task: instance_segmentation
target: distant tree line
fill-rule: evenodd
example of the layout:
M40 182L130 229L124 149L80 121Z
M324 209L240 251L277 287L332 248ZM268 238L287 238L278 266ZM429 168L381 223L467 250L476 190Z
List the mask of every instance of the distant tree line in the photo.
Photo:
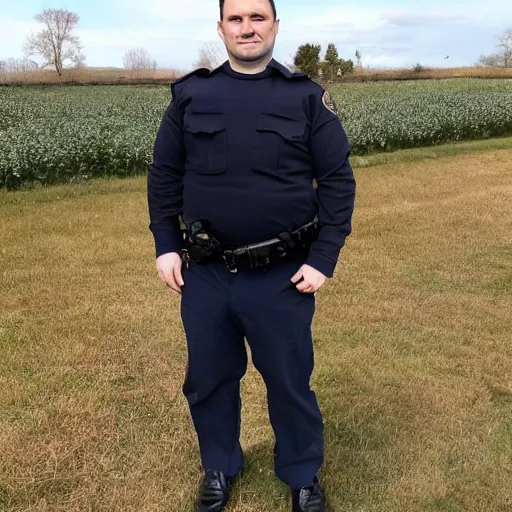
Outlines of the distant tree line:
M317 44L306 43L300 46L297 50L294 59L293 64L295 68L313 78L321 77L324 81L336 81L353 72L355 68L354 63L351 59L347 60L340 58L336 46L332 43L328 44L323 60L321 57L321 45ZM358 66L360 66L361 55L357 50L356 55Z
M77 68L85 65L85 58L81 41L75 32L80 20L79 15L66 9L45 9L34 17L42 26L41 30L28 36L24 45L25 55L23 59L10 59L6 61L0 61L0 72L21 72L52 68L61 76L65 68ZM361 67L361 55L358 50L355 55L357 61L355 66L353 61L340 58L336 46L332 43L328 44L323 60L321 56L321 45L308 43L298 47L291 68L305 73L314 79L319 77L327 81L335 81L354 71L354 67ZM157 69L157 63L145 48L128 49L123 57L123 66L131 78L147 76ZM213 69L226 60L225 48L219 42L201 45L194 67L202 67Z
M25 58L0 61L0 72L22 72L53 68L61 77L65 67L78 68L84 66L85 62L82 44L79 38L74 32L79 22L79 14L63 9L45 9L34 17L42 26L41 30L27 36L24 46ZM145 48L133 48L126 51L123 57L123 64L130 77L146 76L157 68L157 63Z
M293 62L289 67L295 71L300 71L313 78L321 77L325 81L335 81L352 72L358 67L362 67L361 60L361 53L356 50L356 64L351 60L345 60L340 58L336 46L332 43L328 45L323 60L321 57L321 45L307 43L298 47L295 54ZM194 63L194 68L198 68L203 67L211 70L222 64L226 59L225 48L219 43L208 42L202 45L199 51L198 59Z
M41 31L28 35L24 46L25 56L21 59L10 59L0 62L0 72L21 72L52 68L61 76L65 67L81 67L86 63L80 38L74 34L79 22L79 14L63 9L45 9L34 17L42 26ZM351 59L346 60L339 57L338 48L332 43L328 44L323 59L321 55L322 49L319 44L306 43L299 46L289 67L305 73L312 78L318 78L330 82L339 80L363 65L360 51L355 51L355 62ZM133 48L126 51L123 57L123 64L130 77L139 77L151 75L157 68L157 63L145 48ZM491 55L481 55L476 65L481 66L512 68L512 27L497 36L499 52ZM193 67L205 67L211 69L217 67L226 60L225 48L218 42L204 44L199 50L199 55Z

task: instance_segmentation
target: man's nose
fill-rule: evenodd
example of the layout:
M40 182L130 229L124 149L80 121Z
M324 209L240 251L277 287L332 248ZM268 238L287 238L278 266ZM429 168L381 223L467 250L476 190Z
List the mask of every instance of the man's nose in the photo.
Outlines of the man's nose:
M253 29L252 28L252 24L251 20L247 19L242 22L242 31L243 37L251 37L254 33Z

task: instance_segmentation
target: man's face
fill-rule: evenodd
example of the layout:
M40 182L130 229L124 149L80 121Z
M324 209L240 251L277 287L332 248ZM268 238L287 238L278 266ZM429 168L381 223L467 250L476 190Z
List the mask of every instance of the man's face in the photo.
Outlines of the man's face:
M231 56L240 61L247 62L256 62L272 55L275 40L279 27L279 21L275 20L270 2L266 0L225 0L223 18L218 24L218 32Z

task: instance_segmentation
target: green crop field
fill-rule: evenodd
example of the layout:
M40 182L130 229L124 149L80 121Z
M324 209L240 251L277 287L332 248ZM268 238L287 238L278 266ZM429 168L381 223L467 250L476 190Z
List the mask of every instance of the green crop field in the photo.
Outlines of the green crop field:
M500 136L512 133L512 80L486 80L468 79L460 80L355 84L337 86L333 93L350 140L353 154L364 154L368 152L392 150Z
M126 176L143 172L151 159L153 141L164 110L170 99L169 87L104 86L82 87L9 88L0 89L0 187L15 188L25 183L38 182L48 184L105 175ZM455 80L423 81L336 85L331 89L352 146L352 154L357 155L457 141L485 138L512 134L512 80L459 79Z

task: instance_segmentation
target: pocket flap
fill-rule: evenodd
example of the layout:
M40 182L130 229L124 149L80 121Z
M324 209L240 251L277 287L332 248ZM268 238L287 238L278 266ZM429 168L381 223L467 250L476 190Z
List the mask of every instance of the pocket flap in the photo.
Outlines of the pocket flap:
M303 140L306 128L306 122L301 120L270 113L260 113L258 116L257 131L268 131L276 133L288 140Z
M202 133L213 134L225 130L226 126L225 114L221 113L201 112L186 112L184 119L184 129L189 132L194 133Z

